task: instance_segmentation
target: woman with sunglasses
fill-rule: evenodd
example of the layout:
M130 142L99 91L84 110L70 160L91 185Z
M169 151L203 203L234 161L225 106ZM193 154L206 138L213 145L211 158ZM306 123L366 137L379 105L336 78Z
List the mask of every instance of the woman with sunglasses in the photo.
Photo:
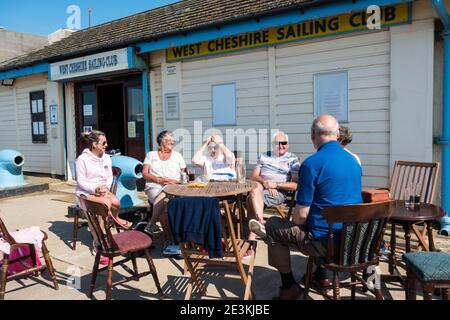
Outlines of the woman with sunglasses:
M93 132L82 133L82 137L89 145L76 160L76 175L77 179L76 194L79 195L92 196L103 201L110 208L113 219L121 226L126 229L131 228L132 223L118 217L118 213L120 208L120 201L114 194L110 192L110 187L113 181L112 164L110 156L106 154L107 140L104 132L94 130Z
M210 179L217 180L229 180L237 177L234 167L235 161L235 156L224 144L221 137L217 135L208 137L201 147L192 158L192 164L199 166L202 170ZM208 151L206 155L205 154L206 149Z

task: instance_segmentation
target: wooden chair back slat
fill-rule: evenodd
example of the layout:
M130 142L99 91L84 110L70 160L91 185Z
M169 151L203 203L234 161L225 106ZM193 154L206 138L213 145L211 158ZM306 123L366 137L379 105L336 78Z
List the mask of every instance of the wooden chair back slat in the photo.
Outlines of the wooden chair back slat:
M396 161L395 164L390 186L391 197L396 200L405 200L404 190L410 182L414 182L420 184L420 198L422 203L432 203L434 198L438 175L440 168L440 162L432 163L404 161Z
M334 262L346 267L366 264L372 262L378 253L388 218L391 216L396 202L391 200L383 202L331 207L325 208L323 214L329 225L329 237L328 248L329 252L328 257L329 262ZM343 223L340 241L340 252L335 260L335 247L334 234L331 226L336 223Z
M114 225L110 223L109 216L109 209L107 205L103 203L92 200L88 200L87 198L82 196L78 196L79 201L81 209L85 212L86 217L88 221L89 228L95 243L100 246L102 251L106 252L111 251L118 251L118 246L114 240L110 228Z
M16 243L14 239L10 234L6 226L1 218L0 219L0 232L2 235L3 239L11 245L17 244Z
M122 173L121 169L118 167L114 167L113 165L112 169L113 177L113 181L110 189L111 193L116 194L117 190L117 189L119 178Z

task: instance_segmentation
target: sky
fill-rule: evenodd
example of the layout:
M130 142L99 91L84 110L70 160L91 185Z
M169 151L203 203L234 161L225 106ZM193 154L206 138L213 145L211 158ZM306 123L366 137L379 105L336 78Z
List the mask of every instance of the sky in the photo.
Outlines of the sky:
M88 8L92 7L91 20L91 26L100 24L134 14L176 2L178 0L11 0L0 0L0 27L13 31L37 34L46 36L59 29L67 27L67 21L71 14L66 12L69 6L74 5L79 6L81 13L81 29L87 28L89 22Z

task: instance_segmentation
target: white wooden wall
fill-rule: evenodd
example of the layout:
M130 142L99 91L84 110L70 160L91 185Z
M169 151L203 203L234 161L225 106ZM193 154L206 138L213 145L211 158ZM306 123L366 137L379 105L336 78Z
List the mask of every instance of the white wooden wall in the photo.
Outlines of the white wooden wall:
M25 158L24 171L44 173L52 173L51 162L51 145L52 141L50 133L49 122L49 113L48 109L49 103L49 99L47 93L47 80L45 74L16 79L14 87L10 88L0 87L0 149L11 148L17 150L23 154ZM30 92L43 90L45 93L45 99L47 132L48 144L33 144L31 133ZM61 174L61 172L56 173Z
M212 104L211 87L216 84L235 82L237 91L237 127L215 127L224 133L226 128L257 129L277 129L287 132L290 137L290 151L295 153L303 159L312 154L314 150L310 140L310 127L313 120L313 75L317 73L344 70L349 72L349 125L355 137L349 148L360 156L363 164L363 186L368 187L387 187L390 175L389 170L390 129L389 116L390 84L390 32L379 32L375 33L354 35L340 38L329 38L323 41L287 45L183 62L181 70L182 88L182 107L184 128L194 133L194 121L203 121L203 133L212 126ZM155 70L153 79L157 103L151 105L157 109L156 128L158 132L166 125L162 116L162 98L159 94L159 72ZM247 165L249 171L254 165ZM186 161L190 162L190 158L186 156Z
M156 138L159 133L164 130L163 115L163 106L162 87L161 66L160 65L151 68L150 76L151 96L151 113L152 125L153 149L155 149L157 144L156 142Z
M348 148L360 156L363 166L363 185L367 187L383 187L387 186L389 174L389 106L390 72L389 60L390 56L390 39L389 32L381 32L312 43L305 45L295 45L280 47L275 50L276 58L276 126L290 135L290 147L292 152L300 155L303 159L314 152L310 139L310 127L313 120L313 74L318 73L343 70L349 71L349 121L348 125L353 133L353 142Z

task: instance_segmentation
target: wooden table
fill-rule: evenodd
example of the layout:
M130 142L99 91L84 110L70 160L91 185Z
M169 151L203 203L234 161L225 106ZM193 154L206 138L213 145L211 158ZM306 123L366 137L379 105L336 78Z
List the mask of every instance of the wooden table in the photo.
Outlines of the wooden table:
M249 192L258 186L257 185L256 182L248 180L244 183L230 182L209 182L205 187L199 188L191 188L186 185L169 185L165 187L163 191L168 195L177 197L184 196L193 196L212 197L225 198L225 197L241 195Z
M234 206L233 213L238 213L237 217L238 219L237 234L243 238L245 237L243 228L244 222L245 212L242 198L244 194L246 194L257 187L257 183L246 179L245 183L231 182L209 182L205 187L199 188L191 188L186 185L169 185L164 188L163 191L169 197L188 197L186 196L194 197L215 197L221 200L230 200L230 197L236 197L236 205Z
M385 279L386 281L399 280L403 283L403 279L397 269L397 265L395 256L396 246L396 225L400 225L403 227L405 235L405 248L406 252L411 252L411 235L412 225L418 223L425 222L427 226L429 251L435 251L432 229L431 223L443 217L445 214L444 210L437 205L421 203L418 209L409 209L405 207L404 201L396 200L396 206L392 215L388 221L392 224L391 237L391 245L389 257L389 274Z

